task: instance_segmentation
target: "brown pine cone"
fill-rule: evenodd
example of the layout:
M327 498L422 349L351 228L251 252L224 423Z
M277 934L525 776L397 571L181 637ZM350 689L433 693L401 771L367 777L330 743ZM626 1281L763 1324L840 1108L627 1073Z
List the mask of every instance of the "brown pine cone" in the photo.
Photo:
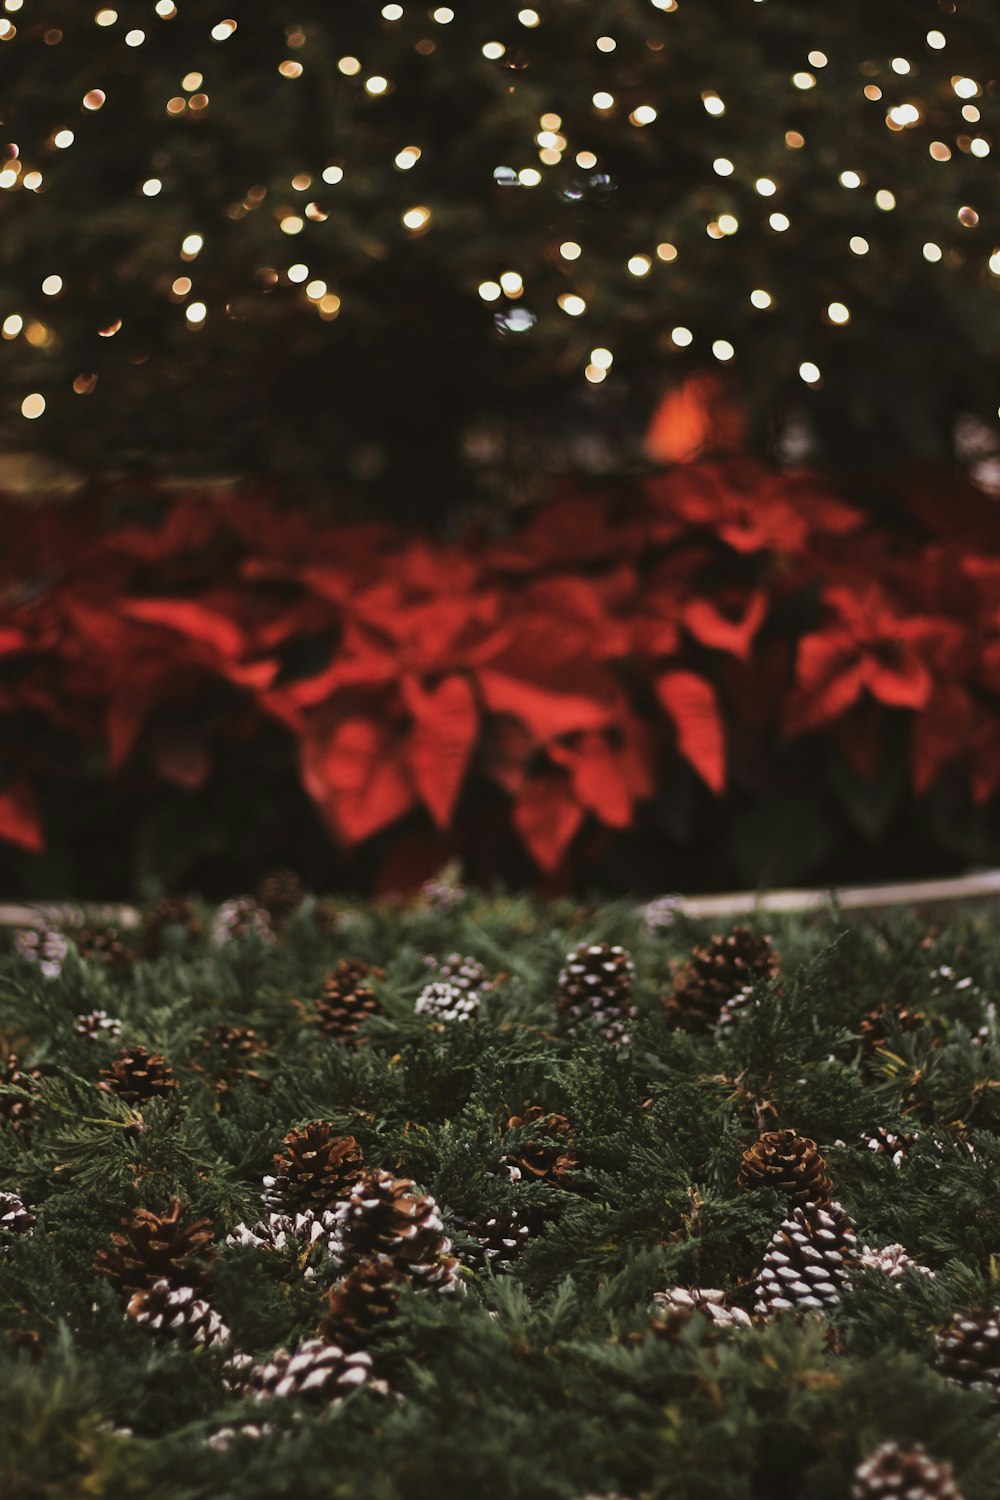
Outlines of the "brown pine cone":
M257 901L267 912L275 926L280 926L288 920L302 903L306 893L302 882L297 873L289 869L279 869L271 872L262 879L258 887Z
M455 1216L456 1223L474 1242L475 1247L463 1252L466 1263L481 1271L489 1269L495 1274L509 1271L521 1252L535 1227L534 1217L515 1208L482 1215L472 1220L460 1214Z
M895 1441L882 1444L855 1469L852 1493L853 1500L962 1500L949 1465L936 1463L919 1444L905 1451Z
M135 956L125 934L114 924L92 924L69 929L66 934L74 943L83 959L93 961L98 961L111 965L125 965Z
M778 972L779 960L769 937L757 934L744 927L734 927L727 936L714 935L706 945L694 948L687 963L677 975L672 992L663 998L662 1005L667 1025L674 1029L700 1031L732 1019L757 982L772 978Z
M113 1093L127 1103L142 1104L152 1099L168 1097L179 1087L164 1056L158 1053L150 1054L143 1045L123 1049L111 1067L100 1069L97 1087L106 1093Z
M0 1090L17 1090L18 1092L0 1092L0 1122L29 1139L33 1113L31 1096L37 1091L37 1080L42 1076L38 1069L23 1070L18 1057L12 1053L0 1064Z
M0 1192L0 1243L4 1236L30 1234L37 1220L16 1193Z
M315 1338L303 1342L293 1354L285 1349L276 1350L267 1362L251 1366L242 1377L242 1383L247 1394L256 1399L301 1397L325 1404L340 1400L354 1389L372 1380L372 1360L365 1352L347 1353L337 1345Z
M737 1179L739 1186L745 1190L768 1187L785 1194L792 1203L807 1203L827 1204L831 1199L833 1186L831 1178L826 1174L826 1164L814 1141L798 1136L794 1130L785 1130L765 1133L744 1153Z
M135 1292L127 1304L126 1315L152 1333L172 1338L191 1346L223 1345L229 1342L230 1332L218 1314L189 1286L173 1288L167 1280L161 1278L150 1288Z
M375 1258L358 1264L327 1292L328 1310L318 1329L321 1337L349 1351L367 1348L377 1325L391 1316L396 1308L400 1288L404 1281L403 1273L391 1259Z
M323 993L317 1004L317 1018L324 1035L347 1044L354 1044L364 1039L357 1037L358 1029L369 1017L378 1013L381 1008L367 981L370 976L380 977L382 973L357 958L340 961L335 971L327 977Z
M155 958L162 953L167 929L175 928L186 944L198 944L204 935L204 929L193 902L187 896L164 897L146 909L140 925L138 944L138 953L145 958Z
M131 1292L152 1288L162 1279L172 1288L191 1287L198 1290L207 1278L207 1265L216 1258L213 1225L206 1217L189 1223L181 1221L181 1203L174 1197L167 1212L161 1215L145 1208L136 1209L131 1218L123 1219L121 1229L111 1233L112 1249L98 1249L93 1267L99 1274L106 1275L119 1290Z
M854 1225L838 1203L824 1206L808 1203L796 1207L775 1233L768 1245L756 1289L757 1296L753 1311L766 1318L784 1312L828 1312L835 1307L848 1283L851 1268L857 1264L858 1254Z
M307 1211L319 1213L338 1204L366 1170L363 1155L354 1136L340 1137L333 1134L334 1127L327 1122L315 1121L300 1129L293 1130L283 1139L288 1151L276 1153L273 1159L273 1173L264 1178L263 1202L268 1210L291 1215Z
M996 1402L1000 1402L1000 1307L989 1310L980 1308L964 1313L956 1313L937 1337L935 1365L941 1374L969 1388L986 1392Z
M884 1003L877 1006L863 1016L857 1026L862 1040L862 1055L870 1058L887 1040L889 1029L906 1032L918 1030L928 1019L922 1012L912 1012L901 1006Z
M451 1242L446 1236L436 1201L432 1196L420 1193L412 1179L396 1179L387 1171L374 1171L359 1181L335 1212L340 1225L343 1261L349 1269L372 1259L385 1258L419 1289L449 1293L459 1288L458 1261L451 1253Z
M534 1105L527 1108L522 1116L510 1116L506 1128L508 1132L517 1132L522 1138L507 1151L505 1158L512 1180L530 1178L556 1183L564 1182L579 1165L579 1157L571 1148L572 1126L564 1115L544 1111L540 1106Z
M877 1156L887 1156L897 1168L901 1166L909 1152L916 1136L912 1135L900 1135L881 1126L865 1132L860 1137L861 1142L868 1151Z
M240 1082L252 1083L258 1092L266 1092L270 1085L253 1066L254 1061L269 1049L270 1043L257 1035L253 1029L239 1026L235 1027L223 1022L218 1024L210 1034L202 1038L201 1045L206 1057L204 1064L195 1064L197 1069L210 1075L217 1094L224 1095Z
M592 1030L609 1042L621 1045L630 1042L629 1028L637 1013L632 1001L632 989L635 972L633 962L624 948L602 943L582 946L567 955L564 967L560 973L557 1011L570 1035Z

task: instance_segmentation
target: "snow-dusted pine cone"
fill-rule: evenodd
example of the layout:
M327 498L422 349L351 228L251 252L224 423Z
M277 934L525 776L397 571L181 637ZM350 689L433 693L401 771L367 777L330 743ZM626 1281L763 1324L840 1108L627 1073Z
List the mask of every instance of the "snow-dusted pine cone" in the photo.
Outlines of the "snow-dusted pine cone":
M743 1309L726 1305L724 1291L716 1289L676 1287L654 1294L654 1303L658 1310L668 1321L685 1322L694 1312L701 1312L714 1326L727 1327L751 1326L751 1316Z
M849 1274L858 1258L854 1225L838 1203L823 1206L808 1203L796 1207L790 1217L784 1221L769 1242L756 1288L755 1312L765 1317L784 1312L829 1311L836 1306L849 1281Z
M226 1244L276 1252L291 1250L295 1253L299 1269L308 1281L316 1275L316 1263L320 1261L324 1252L331 1256L338 1256L340 1251L339 1225L332 1210L317 1212L308 1210L291 1214L271 1213L254 1224L239 1223L226 1238Z
M267 913L275 927L280 927L295 913L304 900L306 892L299 874L289 869L278 869L265 876L258 885L257 898L259 904Z
M882 1444L855 1469L851 1500L963 1500L955 1484L950 1466L932 1460L920 1444L904 1451L895 1441Z
M881 1126L874 1129L864 1132L860 1138L864 1147L874 1155L889 1157L894 1165L899 1168L905 1159L916 1137L912 1135L900 1135Z
M912 1259L901 1244L895 1243L880 1248L868 1246L862 1247L856 1269L864 1271L869 1270L881 1272L893 1280L899 1279L908 1270L933 1278L934 1272L929 1268Z
M986 1392L996 1401L1000 1403L1000 1308L977 1309L955 1314L943 1330L937 1335L935 1365L941 1374L969 1388Z
M826 1172L826 1163L813 1140L799 1136L794 1130L766 1132L744 1153L737 1179L739 1186L746 1190L764 1187L771 1188L786 1195L792 1203L827 1203L831 1200L833 1184Z
M36 1222L35 1215L28 1210L21 1199L16 1193L0 1192L0 1244L6 1237L30 1234Z
M735 927L725 936L715 935L704 945L693 950L687 963L678 973L672 991L662 1000L665 1022L673 1029L700 1031L733 1019L758 982L775 977L780 962L768 936L755 933L744 927Z
M461 880L461 869L457 862L448 864L435 876L423 882L420 888L420 895L423 902L433 910L444 915L451 913L466 899L468 893Z
M365 1021L380 1011L381 1007L368 982L369 978L379 972L361 960L349 959L340 962L335 970L327 976L323 993L317 1003L317 1018L320 1028L325 1035L348 1045L356 1044L360 1039L357 1032Z
M391 1316L396 1308L400 1288L405 1279L395 1263L382 1257L358 1264L328 1291L328 1310L318 1329L322 1337L350 1351L366 1348L377 1325Z
M339 1202L363 1174L365 1167L363 1156L355 1138L335 1135L333 1126L323 1121L313 1121L302 1128L290 1131L284 1139L285 1151L274 1155L272 1173L264 1177L262 1198L266 1208L278 1213L293 1214L305 1211L321 1212Z
M930 978L933 985L931 995L935 998L954 998L959 997L979 999L983 993L972 976L961 976L949 965L943 964L931 971Z
M74 1030L77 1035L92 1041L106 1040L115 1040L121 1036L122 1024L118 1018L110 1016L104 1009L98 1009L75 1017Z
M559 992L556 1009L569 1035L593 1033L614 1044L627 1045L631 1040L629 1032L637 1013L631 998L635 971L631 958L622 946L601 943L581 946L568 954L558 980Z
M282 1348L275 1351L267 1361L252 1366L244 1372L243 1383L246 1394L257 1400L300 1397L325 1404L337 1401L372 1379L372 1360L364 1351L347 1353L339 1346L317 1337L304 1341L294 1353Z
M677 914L683 903L683 898L675 894L668 894L653 899L642 908L641 919L644 930L649 934L654 936L670 929L676 922Z
M472 1020L479 1009L481 1002L479 992L462 989L446 981L433 981L424 987L415 1003L415 1013L434 1021L449 1024L455 1022Z
M162 953L169 942L179 942L184 945L198 943L203 936L203 927L194 903L188 897L176 896L163 898L155 902L144 912L140 926L138 940L138 951L143 958L156 958Z
M483 964L474 958L456 953L452 953L441 959L431 956L426 957L426 965L432 972L435 980L449 984L462 990L483 994L495 988L500 981L501 976L491 975Z
M460 1288L457 1263L434 1197L420 1193L411 1179L396 1179L387 1171L375 1171L362 1178L335 1211L340 1224L342 1260L347 1270L373 1258L385 1257L417 1288L448 1294Z
M179 1086L163 1054L149 1053L143 1045L123 1049L111 1066L100 1069L97 1087L104 1092L114 1094L129 1104L142 1104L152 1099L169 1097Z
M125 1314L151 1333L178 1340L193 1346L225 1345L230 1341L230 1331L215 1310L190 1287L172 1288L169 1282L161 1279L151 1287L134 1293L128 1303Z
M27 1138L30 1134L33 1112L32 1097L37 1091L37 1083L41 1075L38 1069L23 1069L17 1055L10 1053L0 1066L0 1123Z
M546 1111L533 1104L525 1110L523 1115L509 1117L506 1126L507 1132L513 1134L514 1139L507 1143L505 1158L508 1174L512 1181L533 1179L559 1183L569 1177L579 1164L579 1157L571 1148L573 1132L570 1121L563 1115Z
M98 1249L93 1269L108 1277L120 1291L134 1292L151 1288L162 1279L174 1288L191 1287L198 1291L206 1280L208 1263L215 1259L213 1226L207 1218L184 1222L180 1201L174 1197L166 1214L158 1214L146 1208L138 1208L130 1218L123 1219L121 1229L111 1234L112 1249Z
M55 978L61 973L69 945L67 938L58 928L46 926L39 928L26 929L16 933L14 939L14 950L25 960L37 964L44 977Z
M242 896L224 902L217 909L212 921L210 937L213 946L218 947L230 941L246 938L252 934L265 943L274 943L275 935L268 914L252 896Z
M495 1272L506 1272L519 1256L532 1232L532 1220L517 1208L510 1210L503 1210L471 1220L461 1218L457 1220L464 1232L474 1240L476 1247L463 1252L467 1263L479 1271L489 1267Z

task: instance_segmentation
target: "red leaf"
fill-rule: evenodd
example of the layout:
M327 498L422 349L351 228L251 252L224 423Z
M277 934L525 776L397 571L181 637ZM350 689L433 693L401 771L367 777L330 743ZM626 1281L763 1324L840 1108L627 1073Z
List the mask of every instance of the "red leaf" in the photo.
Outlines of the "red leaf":
M479 716L471 686L463 677L454 676L444 680L434 688L425 688L413 678L404 679L403 696L414 720L409 743L408 758L416 788L439 828L447 830L478 730Z
M602 735L586 734L573 746L550 746L550 756L570 771L575 796L581 806L593 813L606 825L619 828L627 827L631 816L632 802L630 791L620 755L613 750Z
M711 684L692 673L677 671L662 676L657 683L657 691L660 702L674 722L679 752L715 793L719 794L725 789L726 775L724 732L716 694Z
M129 617L170 629L208 646L222 657L237 658L242 654L245 644L243 632L231 619L193 600L157 599L132 599L123 601L120 611Z
M414 796L400 758L400 741L392 726L357 717L342 720L327 734L308 735L303 745L303 777L308 793L322 806L335 830L349 844L357 843L401 817L413 804Z
M565 773L552 770L537 774L527 782L514 809L513 822L525 845L539 866L548 873L556 869L583 820L583 811L574 799Z
M46 846L36 800L30 785L23 779L9 785L0 795L0 839L34 853L41 853Z
M684 608L683 617L686 628L701 644L727 652L743 661L749 657L754 640L766 616L768 607L766 596L761 590L754 590L746 601L743 614L735 619L721 611L714 602L706 599L692 599Z

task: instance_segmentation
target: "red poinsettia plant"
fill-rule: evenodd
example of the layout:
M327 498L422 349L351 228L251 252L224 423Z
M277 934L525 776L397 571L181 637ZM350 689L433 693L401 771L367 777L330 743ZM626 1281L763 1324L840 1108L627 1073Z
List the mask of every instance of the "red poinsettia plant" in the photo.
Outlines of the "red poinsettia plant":
M1000 787L1000 538L986 497L895 489L879 520L810 473L776 471L737 453L594 489L563 483L525 520L449 545L384 525L332 525L258 493L193 489L169 499L151 490L139 496L142 520L115 520L118 489L56 511L0 506L0 838L32 852L43 848L51 759L37 752L54 737L77 746L86 777L124 780L137 772L192 793L209 781L220 748L277 729L297 755L300 781L336 844L348 850L390 831L424 826L457 848L476 835L476 801L487 794L541 872L560 871L590 831L627 832L671 792L719 800L774 784L773 765L795 743L821 737L863 783L877 776L891 722L894 745L903 726L911 793L924 797L947 769L961 769L974 802L984 804Z

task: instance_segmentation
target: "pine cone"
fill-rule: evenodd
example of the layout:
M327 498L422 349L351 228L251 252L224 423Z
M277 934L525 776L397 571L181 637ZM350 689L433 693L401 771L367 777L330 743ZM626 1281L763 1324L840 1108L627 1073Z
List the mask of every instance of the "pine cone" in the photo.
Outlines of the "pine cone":
M268 914L251 896L232 898L219 906L212 921L211 936L212 945L218 947L230 941L245 939L252 934L265 943L273 942L275 937Z
M885 1442L856 1468L852 1492L853 1500L963 1500L955 1484L950 1466L934 1462L919 1443L905 1452L896 1442Z
M110 1068L101 1068L97 1085L102 1091L115 1094L127 1103L142 1104L152 1099L169 1097L178 1086L171 1069L164 1056L158 1053L149 1054L144 1046L138 1045L132 1048L124 1048Z
M364 1352L346 1353L338 1345L326 1343L323 1339L313 1338L302 1343L294 1354L285 1349L278 1349L266 1363L252 1366L245 1375L246 1392L255 1399L302 1397L326 1403L341 1399L352 1390L370 1381L372 1374L372 1359Z
M110 1016L103 1008L75 1017L74 1030L77 1035L96 1042L103 1039L116 1040L121 1036L122 1024L120 1020Z
M435 980L449 984L461 990L472 991L482 994L496 987L504 976L490 976L485 966L473 957L452 953L443 959L427 956L426 961L427 967L433 971Z
M297 873L289 869L278 869L265 876L258 886L257 899L260 905L267 912L274 926L282 926L301 905L306 893L302 882Z
M64 934L57 928L46 926L39 928L26 929L15 933L14 948L21 957L29 962L37 964L45 978L57 978L62 970L69 944Z
M457 1216L456 1222L475 1242L475 1248L465 1252L465 1259L475 1270L484 1270L488 1267L496 1273L507 1272L520 1254L533 1229L532 1219L516 1208L469 1220Z
M907 1253L901 1244L895 1243L881 1248L866 1246L862 1247L858 1263L858 1270L873 1270L881 1272L893 1280L898 1280L908 1268L919 1274L934 1278L934 1272L929 1268L913 1260Z
M202 1038L202 1050L207 1056L205 1065L195 1065L210 1075L216 1092L221 1095L228 1093L234 1085L243 1082L252 1083L259 1092L266 1092L269 1086L267 1080L252 1066L253 1062L269 1049L270 1043L250 1028L232 1026L220 1022L209 1035Z
M149 959L157 957L164 951L165 941L169 929L173 929L185 944L198 944L204 935L203 926L193 902L188 898L180 896L162 898L148 907L143 916L139 931L138 950L141 957Z
M870 1057L886 1042L890 1026L894 1030L908 1033L916 1030L926 1023L928 1017L920 1012L912 1012L899 1005L882 1003L861 1017L858 1028L861 1036L863 1056Z
M579 1156L571 1149L572 1127L568 1119L560 1114L546 1112L540 1106L534 1105L526 1109L523 1116L511 1116L507 1122L507 1131L523 1132L520 1142L511 1146L505 1157L511 1179L516 1181L526 1177L556 1183L562 1183L579 1165Z
M134 954L121 930L113 924L88 924L69 930L67 935L74 943L83 959L121 966L131 961Z
M991 1310L975 1309L965 1313L957 1313L937 1336L935 1366L942 1375L972 1389L984 1391L1000 1403L1000 1308Z
M897 1134L882 1127L877 1127L873 1131L865 1132L860 1139L867 1150L878 1156L888 1156L896 1168L900 1167L908 1154L912 1144L916 1137Z
M174 1197L168 1210L163 1216L145 1208L138 1208L130 1219L122 1219L122 1229L111 1234L112 1249L98 1249L93 1268L100 1274L106 1275L119 1290L131 1292L152 1288L162 1279L172 1288L190 1287L199 1290L207 1276L207 1264L216 1258L213 1226L206 1217L187 1224L181 1221L181 1203Z
M744 1191L767 1186L786 1195L792 1203L812 1203L824 1205L831 1201L833 1183L826 1173L826 1164L814 1141L798 1136L795 1131L787 1129L763 1134L744 1154L737 1179L739 1185Z
M411 1179L396 1179L387 1171L374 1171L358 1182L336 1212L340 1227L343 1260L348 1270L373 1258L386 1258L418 1289L449 1293L459 1289L458 1260L453 1256L435 1198L420 1193Z
M654 1302L663 1321L663 1327L654 1327L655 1332L670 1335L686 1324L695 1312L700 1312L716 1327L750 1326L752 1319L743 1308L726 1306L724 1292L716 1289L674 1287L664 1292L654 1294Z
M476 992L463 989L443 981L435 981L425 986L415 1002L415 1013L436 1021L449 1024L458 1021L471 1021L480 1007L480 995Z
M317 1014L320 1027L325 1035L348 1044L360 1041L357 1035L360 1026L371 1016L378 1013L381 1008L374 994L365 981L371 976L379 973L360 959L341 960L334 972L327 977L323 993L318 1003Z
M0 1192L0 1243L4 1237L27 1234L31 1232L36 1222L36 1217L25 1206L18 1194L7 1192Z
M837 1305L849 1279L849 1272L858 1260L854 1225L839 1204L820 1205L809 1203L796 1207L790 1217L783 1222L768 1245L756 1290L755 1312L766 1317L789 1310L797 1312L814 1311L827 1312Z
M229 1342L230 1332L218 1314L190 1287L173 1288L167 1280L161 1278L151 1287L134 1293L127 1305L126 1315L152 1333L165 1335L193 1346L223 1345Z
M365 1169L364 1159L355 1137L336 1137L329 1122L316 1121L289 1133L284 1139L285 1153L277 1153L273 1159L273 1174L264 1177L263 1202L268 1209L287 1214L309 1211L320 1212L338 1203L358 1181Z
M252 1226L240 1222L226 1238L226 1244L275 1252L294 1251L299 1269L307 1281L315 1277L315 1262L320 1261L322 1250L331 1256L340 1256L339 1225L332 1210L317 1212L307 1210L290 1215L272 1213Z
M629 1044L629 1028L637 1013L632 1001L632 987L635 973L632 961L626 950L617 945L595 944L580 947L568 954L558 980L559 990L557 1012L570 1035L591 1031L613 1044Z
M349 1351L367 1348L377 1325L392 1316L397 1304L399 1291L405 1279L394 1261L378 1258L360 1263L328 1291L328 1310L318 1329L321 1337Z
M695 948L686 964L677 976L673 990L662 1002L666 1022L671 1028L692 1031L705 1030L720 1022L731 1020L756 983L771 978L778 972L779 960L769 937L757 934L744 927L736 927L726 936L714 935L705 946Z
M16 1090L20 1092L0 1092L0 1121L29 1140L33 1113L31 1096L36 1092L37 1080L42 1076L38 1069L23 1070L18 1057L12 1053L4 1061L0 1069L0 1090Z

